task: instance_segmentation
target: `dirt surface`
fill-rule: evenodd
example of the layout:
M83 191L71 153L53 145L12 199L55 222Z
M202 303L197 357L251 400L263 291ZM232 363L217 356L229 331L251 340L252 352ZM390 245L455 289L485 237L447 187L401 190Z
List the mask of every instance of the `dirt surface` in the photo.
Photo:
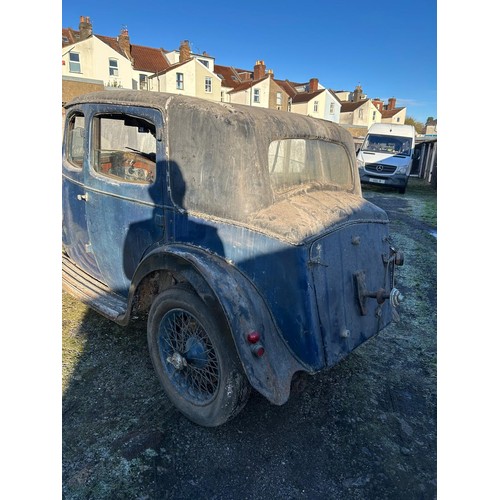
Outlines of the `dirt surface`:
M376 187L363 189L364 197L386 210L391 220L390 230L395 244L405 253L405 265L399 269L398 284L406 298L400 309L401 319L361 346L337 366L325 373L307 377L293 389L290 400L283 407L274 406L254 392L242 413L221 428L209 429L192 424L173 408L160 388L148 356L145 321L137 318L128 328L118 327L63 292L63 440L62 489L64 499L268 499L436 499L436 192L422 180L411 179L406 195Z

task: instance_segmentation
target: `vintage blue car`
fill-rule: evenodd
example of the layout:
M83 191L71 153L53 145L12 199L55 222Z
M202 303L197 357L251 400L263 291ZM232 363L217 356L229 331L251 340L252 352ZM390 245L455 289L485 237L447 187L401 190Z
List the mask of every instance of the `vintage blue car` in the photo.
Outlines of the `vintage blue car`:
M205 426L218 426L237 414L246 403L251 386L274 404L283 405L289 397L292 376L303 371L310 374L329 368L390 323L402 296L395 287L394 267L403 263L403 255L391 245L386 212L362 198L353 140L348 132L336 124L292 113L209 101L187 96L141 91L113 90L82 95L67 104L62 156L63 248L63 288L115 323L126 325L135 314L148 313L147 333L150 355L159 380L173 404L192 421Z

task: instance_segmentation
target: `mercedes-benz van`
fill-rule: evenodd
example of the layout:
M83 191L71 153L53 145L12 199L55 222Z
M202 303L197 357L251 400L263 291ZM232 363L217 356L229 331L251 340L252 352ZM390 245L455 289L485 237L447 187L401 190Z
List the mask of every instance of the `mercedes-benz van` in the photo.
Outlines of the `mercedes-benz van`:
M361 183L368 184L378 184L398 189L401 194L405 193L411 170L412 162L415 157L415 128L411 125L403 125L383 123L376 123L371 126L357 155L357 161Z

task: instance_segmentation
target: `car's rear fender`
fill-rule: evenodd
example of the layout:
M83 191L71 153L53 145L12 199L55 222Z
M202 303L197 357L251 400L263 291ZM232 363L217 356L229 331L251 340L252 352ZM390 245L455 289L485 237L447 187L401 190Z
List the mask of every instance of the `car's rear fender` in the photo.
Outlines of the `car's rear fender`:
M166 271L178 279L188 281L204 302L211 307L221 309L229 326L237 351L250 384L272 403L282 405L288 400L291 380L294 373L305 369L285 345L264 300L252 283L237 269L225 260L200 248L186 245L170 245L166 247L156 248L143 259L134 276L131 292L131 297L146 277L155 272ZM264 348L264 355L260 357L255 354L255 345L247 341L250 332L258 332L260 336L259 344Z

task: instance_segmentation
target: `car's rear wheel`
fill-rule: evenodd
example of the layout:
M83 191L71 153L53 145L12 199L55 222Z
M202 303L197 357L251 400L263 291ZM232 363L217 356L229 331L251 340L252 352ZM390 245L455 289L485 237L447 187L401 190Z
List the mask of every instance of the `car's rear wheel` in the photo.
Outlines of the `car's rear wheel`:
M221 425L241 411L249 396L250 388L235 349L226 321L207 306L192 289L184 286L175 286L159 294L153 303L148 317L148 340L149 350L154 367L162 385L171 401L184 415L197 424L211 427Z

